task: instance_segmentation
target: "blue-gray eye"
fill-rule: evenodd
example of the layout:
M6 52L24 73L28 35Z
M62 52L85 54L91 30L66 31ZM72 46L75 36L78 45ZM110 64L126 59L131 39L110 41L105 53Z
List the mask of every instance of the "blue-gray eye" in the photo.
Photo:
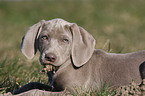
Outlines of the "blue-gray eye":
M45 36L42 36L41 39L44 40L48 40L48 38L45 34Z
M70 41L67 39L63 39L64 44L65 43L68 43Z

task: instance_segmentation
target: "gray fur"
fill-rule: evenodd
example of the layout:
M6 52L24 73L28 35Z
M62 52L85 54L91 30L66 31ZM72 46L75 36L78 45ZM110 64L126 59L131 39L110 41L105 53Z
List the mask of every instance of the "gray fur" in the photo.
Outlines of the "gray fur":
M109 82L111 87L117 87L123 85L127 85L133 80L135 80L135 82L139 83L141 82L141 78L140 74L139 69L140 64L145 61L145 51L141 51L130 53L122 54L108 53L102 50L98 49L94 49L95 45L95 41L94 39L86 30L74 23L70 23L61 19L53 19L53 20L42 22L39 26L43 25L42 28L41 32L39 36L33 36L33 34L32 34L27 38L27 34L30 32L27 32L22 43L22 50L23 54L24 52L23 50L27 51L28 49L28 52L25 52L25 56L29 58L29 54L32 59L34 52L30 53L29 50L31 50L35 51L34 47L39 49L40 53L40 61L43 66L49 66L51 65L59 67L59 68L56 72L53 77L54 79L53 86L51 87L54 87L52 91L62 91L65 89L72 91L76 87L81 87L86 89L93 88L95 89L99 87L100 88ZM29 44L33 39L31 37L35 38L38 37L37 44L36 44L38 47L35 46L31 48L31 46L29 47L25 47L26 45L29 46L25 40L25 39L28 39ZM50 59L46 58L46 54L50 53L54 55L52 59L56 59L54 61L48 64L46 62ZM32 32L35 28L36 31L35 27L31 28L28 30ZM34 45L34 42L32 42L32 45ZM44 37L47 36L47 39ZM30 38L30 42L29 41Z

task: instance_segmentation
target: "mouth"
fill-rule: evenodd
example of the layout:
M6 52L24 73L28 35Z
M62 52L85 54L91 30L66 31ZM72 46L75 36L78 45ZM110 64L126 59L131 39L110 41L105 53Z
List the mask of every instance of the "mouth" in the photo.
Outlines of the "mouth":
M47 72L45 73L49 72L53 72L51 73L55 74L59 68L59 66L54 66L53 64L55 63L48 61L44 61L42 65L43 65L43 70L42 68L41 72Z

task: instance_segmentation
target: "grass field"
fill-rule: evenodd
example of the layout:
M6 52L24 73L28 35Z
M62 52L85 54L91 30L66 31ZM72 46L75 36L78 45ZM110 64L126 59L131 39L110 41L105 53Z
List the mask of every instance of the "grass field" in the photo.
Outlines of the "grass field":
M145 1L143 0L19 0L0 0L0 89L1 93L12 90L21 86L29 82L38 81L47 84L47 79L46 74L39 73L42 68L38 61L38 57L39 53L38 53L33 60L28 60L24 57L20 51L20 46L21 40L26 31L28 27L34 24L43 19L48 20L56 18L61 18L66 20L70 22L74 22L81 26L91 33L96 40L96 49L102 49L109 52L122 53L131 52L145 49L145 5L144 7Z

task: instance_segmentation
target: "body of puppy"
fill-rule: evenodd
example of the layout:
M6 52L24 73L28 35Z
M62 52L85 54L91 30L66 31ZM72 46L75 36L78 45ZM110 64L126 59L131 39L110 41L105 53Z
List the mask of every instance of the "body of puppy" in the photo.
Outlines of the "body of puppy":
M110 82L110 86L112 87L116 87L129 84L132 80L135 80L135 82L139 83L141 82L141 78L140 74L139 69L140 64L145 61L145 51L141 51L130 53L122 54L108 53L104 51L99 49L95 49L95 40L92 35L87 32L86 30L74 23L70 23L64 20L60 19L52 19L54 20L47 21L43 20L34 25L29 28L22 41L22 45L21 48L22 52L28 59L32 59L38 49L40 53L40 63L44 66L50 66L50 70L53 74L54 75L49 77L53 78L50 81L51 86L50 91L62 91L66 89L70 91L74 91L74 88L80 87L86 89L100 89L102 85L103 86L104 86ZM35 89L39 89L39 86L38 88ZM21 92L20 90L19 93Z

